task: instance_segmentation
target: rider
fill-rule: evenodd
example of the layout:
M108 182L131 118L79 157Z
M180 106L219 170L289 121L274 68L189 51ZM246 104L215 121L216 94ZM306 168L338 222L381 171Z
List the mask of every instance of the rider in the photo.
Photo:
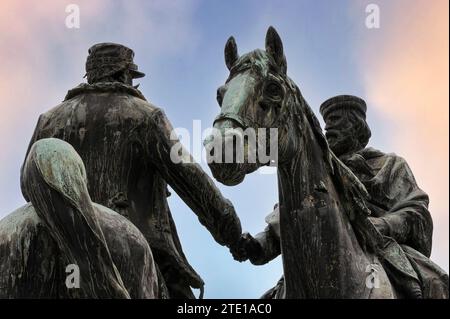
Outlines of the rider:
M418 187L414 177L406 161L393 153L387 154L370 147L366 147L372 133L366 121L366 102L357 96L341 95L329 99L321 105L320 110L326 124L325 128L327 140L330 148L341 161L348 166L364 185L369 193L371 198L368 205L372 212L371 221L382 234L393 239L402 245L403 250L417 275L421 284L422 296L426 298L437 298L448 297L448 275L430 260L432 237L432 221L428 208L429 199L427 194ZM280 254L279 215L277 204L275 209L266 219L268 225L265 231L253 237L247 233L242 235L240 249L233 251L235 258L241 261L248 258L254 264L265 264ZM275 289L268 292L269 297L279 292ZM399 281L391 277L394 284Z
M200 222L209 230L217 242L229 247L238 241L241 231L240 223L232 205L220 192L211 179L192 158L186 162L175 164L171 159L171 148L180 141L171 138L172 126L162 110L148 102L137 88L133 86L133 79L144 76L133 62L134 52L123 45L111 43L101 43L90 47L86 65L87 83L83 83L69 91L61 104L40 116L29 147L42 138L55 137L70 143L80 155L86 167L89 191L93 201L110 208L130 219L139 229L150 244L159 274L159 282L165 284L159 289L163 291L159 298L194 298L190 287L203 289L203 281L189 264L184 254L167 201L168 195L167 183L173 188L198 217ZM27 191L22 187L23 196L28 200Z

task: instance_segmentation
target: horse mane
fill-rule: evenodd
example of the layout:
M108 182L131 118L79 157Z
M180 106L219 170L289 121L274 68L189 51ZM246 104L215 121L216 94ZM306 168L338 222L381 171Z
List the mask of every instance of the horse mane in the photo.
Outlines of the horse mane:
M311 127L313 134L322 150L323 154L323 158L329 171L336 181L340 185L339 189L342 189L346 199L348 199L350 206L353 207L350 218L353 219L356 207L359 212L363 211L365 215L369 215L370 211L367 207L366 203L370 196L365 186L353 172L333 153L323 132L319 121L309 105L303 97L299 88L290 78L288 78L289 84L295 93L296 111L292 112L299 116L304 113L307 124Z
M367 206L370 196L365 186L359 179L333 152L329 147L329 145L318 120L311 108L303 97L299 88L289 77L288 84L294 93L294 104L291 108L291 112L293 116L297 116L300 123L307 123L311 129L323 153L323 159L332 177L337 191L340 196L341 202L348 216L350 221L354 227L355 233L363 250L369 249L376 252L378 248L379 233L377 234L373 226L367 217L372 213ZM302 118L303 113L304 119Z
M283 69L278 67L278 72L281 72L286 84L291 92L293 98L291 101L290 112L286 112L278 119L279 123L286 123L289 116L296 116L300 124L305 122L303 115L306 120L306 122L312 130L313 134L322 150L323 158L327 168L334 179L338 190L342 190L341 192L349 209L350 219L353 219L355 215L362 211L367 215L371 213L367 207L366 203L370 196L365 187L355 175L330 149L326 138L323 132L319 122L316 116L302 95L300 90L293 80L288 77ZM254 62L263 59L269 64L274 62L266 51L259 49L253 51L240 57L237 64L242 63L247 57Z

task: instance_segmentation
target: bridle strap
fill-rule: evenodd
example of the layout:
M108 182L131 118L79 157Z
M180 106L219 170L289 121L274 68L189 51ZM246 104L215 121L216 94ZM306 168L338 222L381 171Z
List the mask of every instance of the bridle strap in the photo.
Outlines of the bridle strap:
M241 117L240 115L233 113L228 112L226 113L220 113L215 119L213 123L213 125L217 122L223 120L231 120L237 122L241 127L241 128L245 129L250 127L255 128L257 127L253 121L249 119Z

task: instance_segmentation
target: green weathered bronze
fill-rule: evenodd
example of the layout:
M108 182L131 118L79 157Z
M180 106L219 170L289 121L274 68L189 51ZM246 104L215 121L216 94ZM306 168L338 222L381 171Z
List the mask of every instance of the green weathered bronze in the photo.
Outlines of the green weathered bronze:
M219 88L217 95L221 111L214 122L214 127L223 133L222 141L227 141L227 129L278 129L278 171L279 203L267 218L268 228L254 238L246 233L241 238L240 244L231 250L238 261L249 259L255 264L263 264L282 254L284 276L275 287L263 296L269 298L448 298L448 275L428 259L431 248L431 218L427 209L428 197L417 186L405 162L398 158L368 150L360 156L369 155L365 168L372 165L372 179L382 179L378 186L363 176L364 170L352 170L350 165L356 156L345 157L363 148L370 137L370 130L345 130L352 122L340 123L332 128L330 119L327 135L330 139L331 150L316 117L302 95L298 87L287 75L287 65L282 42L274 27L267 30L265 50L258 50L239 56L234 38L228 40L225 47L225 60L230 74L224 85ZM209 154L213 174L222 184L233 185L240 183L246 175L269 163L259 160L254 163L226 163L216 160L213 154ZM207 149L217 149L217 145L212 145L215 139L211 135L205 142ZM387 233L381 226L381 221L387 221L395 230ZM353 112L365 115L365 108L357 104ZM334 138L336 131L346 133L342 140ZM371 282L370 275L377 275L377 286ZM410 232L406 237L401 228L409 228ZM386 166L377 173L377 165ZM355 98L347 103L353 107ZM238 138L248 144L244 137ZM387 172L390 163L393 169Z
M240 222L230 201L224 198L211 179L185 150L190 161L181 163L173 162L170 155L172 147L179 144L179 140L171 137L173 129L163 110L149 103L138 89L132 85L133 78L142 77L133 61L134 51L121 45L110 43L103 43L92 46L86 65L87 83L83 83L68 92L63 102L40 116L27 153L31 153L37 141L47 138L56 138L68 142L79 155L86 168L87 190L83 189L83 194L94 202L109 208L123 216L122 221L129 220L139 229L139 236L144 236L150 246L155 265L158 287L154 295L140 294L125 283L122 296L168 298L195 298L191 288L203 289L204 283L185 257L167 201L169 184L198 217L200 223L206 227L218 243L230 247L238 242L241 232ZM58 260L59 244L70 245L70 252L81 249L71 234L82 232L85 227L96 235L100 234L99 230L76 223L57 236L58 227L46 229L49 248L39 247L42 251L31 250L31 254L36 253L41 260L54 266L57 277L53 278L45 277L45 287L36 292L35 283L29 276L17 286L17 282L9 277L8 260L2 259L0 263L4 272L0 273L0 283L1 296L12 297L67 297L67 292L59 290L55 293L49 288L63 283L64 267ZM57 165L47 167L44 176L61 176L65 191L77 192L82 189L71 182L75 171L65 170L64 159L60 158ZM22 171L22 192L26 200L31 202L35 208L44 203L53 204L53 199L33 198L35 189L27 185L29 172L25 161ZM65 211L51 211L49 207L43 207L39 215L48 217L44 225L50 224L54 215L70 220L71 216L64 216ZM111 224L108 229L103 229L104 235L115 243L122 235L123 227L114 228ZM120 273L115 277L138 276L132 268L123 268L118 264L128 265L127 260L113 261ZM107 293L97 293L103 288L92 281L92 287L82 296L89 297L108 297ZM128 251L128 247L123 245L124 252L118 251L119 256L129 252L132 264L143 258L141 251ZM3 223L19 223L15 219L24 215L20 212L7 217ZM0 256L9 256L11 248L2 249L3 239L0 243ZM6 241L8 245L20 245L16 236ZM105 270L112 274L113 265L105 259ZM89 209L84 218L93 218L95 212ZM29 272L26 267L41 267L41 265L23 265L25 275ZM46 156L51 156L50 151L41 149ZM119 293L110 293L111 297L119 296ZM26 235L26 230L16 230ZM98 275L107 276L99 270ZM0 237L4 231L0 226ZM83 248L85 252L92 252L87 248ZM81 200L79 204L89 205Z

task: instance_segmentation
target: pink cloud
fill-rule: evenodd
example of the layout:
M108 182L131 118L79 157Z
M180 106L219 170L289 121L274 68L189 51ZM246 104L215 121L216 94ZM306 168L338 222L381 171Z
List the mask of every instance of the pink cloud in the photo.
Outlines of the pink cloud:
M196 44L196 34L192 26L192 16L196 1L135 1L75 0L43 0L39 1L3 0L0 4L0 79L0 151L1 174L0 183L0 216L20 205L19 169L39 114L60 103L68 90L83 81L84 65L88 48L95 43L108 41L123 43L135 49L137 63L141 60L157 63L158 56L188 51ZM66 6L73 3L80 7L80 29L67 29L65 22L67 15ZM13 192L18 195L14 199L2 200L5 194Z
M379 112L392 124L390 145L388 151L393 151L407 159L419 184L430 195L430 209L434 222L434 241L432 258L440 265L448 271L449 232L449 173L448 169L449 159L449 89L448 59L449 55L448 28L448 1L425 1L403 2L406 6L400 7L390 6L388 2L380 2L381 28L377 30L366 30L361 52L361 69L364 74L366 95L368 104ZM378 32L378 36L371 36L374 32Z

